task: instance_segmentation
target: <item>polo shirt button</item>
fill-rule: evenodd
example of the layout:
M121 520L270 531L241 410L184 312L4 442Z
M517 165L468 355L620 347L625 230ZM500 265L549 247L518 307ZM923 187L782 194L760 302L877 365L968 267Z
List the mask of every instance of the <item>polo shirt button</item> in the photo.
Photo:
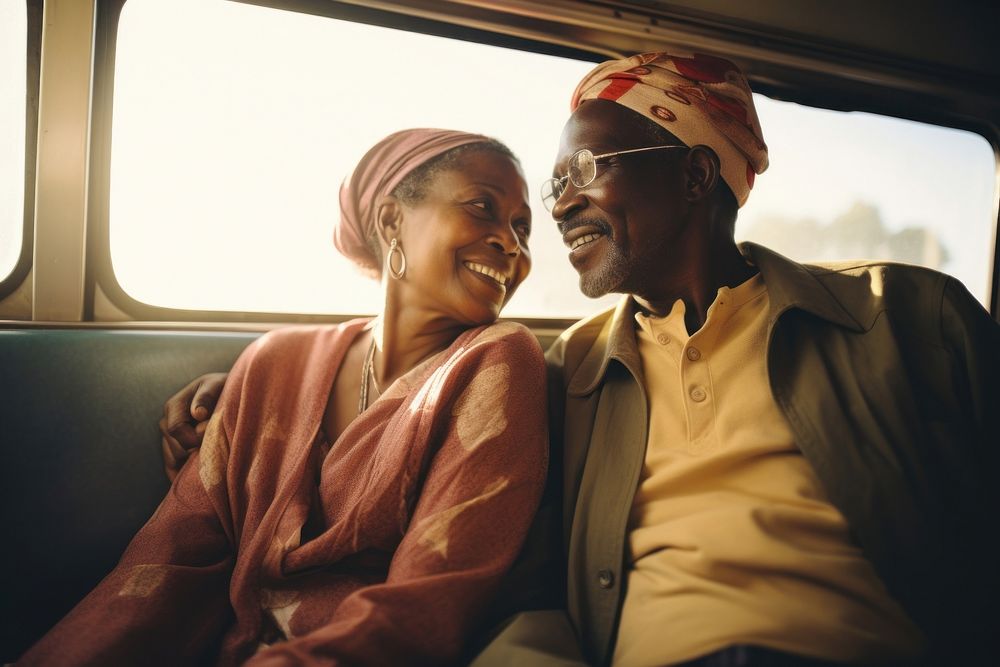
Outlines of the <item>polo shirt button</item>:
M598 582L601 588L606 589L610 589L614 584L614 575L612 571L608 569L601 569L598 573Z
M691 347L687 349L686 354L687 358L692 361L697 361L702 357L700 352L697 348Z
M665 334L661 333L657 335L657 340L660 344L665 345L669 343L670 341L669 337Z
M700 402L704 401L707 397L707 393L703 388L699 387L694 387L690 393L691 398L696 402Z

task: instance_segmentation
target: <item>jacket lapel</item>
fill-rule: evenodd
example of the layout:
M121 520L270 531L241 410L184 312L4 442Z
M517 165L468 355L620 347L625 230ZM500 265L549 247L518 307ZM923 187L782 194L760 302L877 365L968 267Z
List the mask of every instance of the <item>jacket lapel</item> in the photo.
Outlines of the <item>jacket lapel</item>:
M647 401L642 384L641 364L634 333L634 302L626 296L599 332L593 345L568 383L565 427L567 502L569 561L568 604L572 620L580 631L585 653L598 664L609 661L624 592L624 552L628 521L645 454L647 434Z

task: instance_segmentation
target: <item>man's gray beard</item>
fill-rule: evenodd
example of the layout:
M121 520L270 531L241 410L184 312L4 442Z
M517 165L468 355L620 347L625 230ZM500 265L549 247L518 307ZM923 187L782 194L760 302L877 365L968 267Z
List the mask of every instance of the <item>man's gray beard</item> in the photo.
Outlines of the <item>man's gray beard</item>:
M597 298L613 292L620 292L623 283L631 272L632 264L616 243L611 242L607 253L600 267L595 270L580 276L580 290L586 297Z

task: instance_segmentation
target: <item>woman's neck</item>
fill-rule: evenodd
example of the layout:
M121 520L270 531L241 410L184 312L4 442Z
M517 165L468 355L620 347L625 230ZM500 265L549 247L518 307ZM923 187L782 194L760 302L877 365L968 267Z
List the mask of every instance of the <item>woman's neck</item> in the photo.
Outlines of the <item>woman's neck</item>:
M446 348L467 328L452 322L444 322L439 318L426 316L411 309L386 307L378 317L372 333L376 347L373 362L375 378L378 386L384 388L426 359Z

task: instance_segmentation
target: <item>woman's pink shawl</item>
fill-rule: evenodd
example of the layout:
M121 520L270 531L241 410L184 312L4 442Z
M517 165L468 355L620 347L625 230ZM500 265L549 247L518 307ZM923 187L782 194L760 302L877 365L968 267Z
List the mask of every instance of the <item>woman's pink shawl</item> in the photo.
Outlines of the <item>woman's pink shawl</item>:
M442 663L455 660L520 548L541 495L547 463L544 363L537 341L523 325L500 323L464 332L447 350L402 377L339 437L323 460L318 440L320 422L334 378L349 345L367 322L358 319L335 327L303 327L273 331L245 350L233 369L200 451L185 465L164 501L131 543L115 570L23 659L23 664L237 664L249 659L253 665ZM304 543L300 531L307 520L321 524Z

